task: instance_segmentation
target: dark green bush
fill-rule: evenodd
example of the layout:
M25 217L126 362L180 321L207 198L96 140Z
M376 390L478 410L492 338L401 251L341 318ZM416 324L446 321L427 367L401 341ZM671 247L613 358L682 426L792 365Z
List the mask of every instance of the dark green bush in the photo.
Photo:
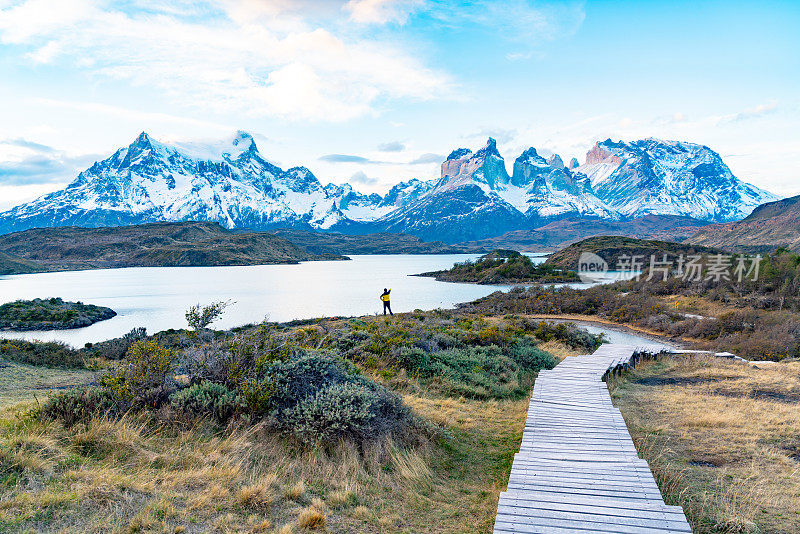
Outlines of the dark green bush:
M558 363L552 354L544 351L533 345L522 342L512 349L511 354L512 358L527 372L537 372L543 369L553 369Z
M41 409L41 414L43 418L61 421L66 426L71 426L79 422L85 422L95 415L102 415L113 411L116 407L113 397L107 389L96 387L70 389L54 394L48 397Z
M245 408L245 403L241 397L221 384L206 381L193 385L174 394L170 398L172 408L178 413L188 418L212 416L220 422L225 422Z
M279 428L305 442L320 442L340 437L362 440L369 438L373 439L402 428L411 422L410 412L399 397L372 381L356 374L347 368L347 364L324 354L313 352L299 355L289 360L272 362L267 372L272 394L270 399L272 419Z
M346 438L362 441L375 438L401 429L410 422L410 412L398 397L378 385L364 381L333 384L301 400L292 408L281 413L281 424L300 440L307 443L320 443L329 442L338 438Z
M329 355L312 352L301 352L290 360L272 362L266 371L272 390L272 405L274 410L283 411L293 407L300 400L308 397L329 386L352 381L358 379L346 371L342 363Z
M21 340L1 340L0 345L0 357L7 360L26 364L57 368L85 368L85 358L81 351L76 350L61 342L32 342Z
M133 344L123 360L112 370L101 378L101 385L108 389L119 404L133 408L158 408L164 402L175 387L173 373L175 366L175 359L172 350L161 346L155 341L140 341Z

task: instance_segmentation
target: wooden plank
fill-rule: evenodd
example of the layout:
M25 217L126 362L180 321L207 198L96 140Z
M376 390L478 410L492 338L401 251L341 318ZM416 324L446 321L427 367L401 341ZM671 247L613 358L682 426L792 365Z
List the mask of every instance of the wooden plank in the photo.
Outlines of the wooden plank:
M618 532L628 534L651 532L691 532L682 510L664 503L647 463L639 458L621 413L614 407L603 379L609 371L627 366L638 347L625 345L605 344L590 356L566 357L555 369L540 372L533 389L519 453L515 454L507 490L500 495L494 532L505 533Z

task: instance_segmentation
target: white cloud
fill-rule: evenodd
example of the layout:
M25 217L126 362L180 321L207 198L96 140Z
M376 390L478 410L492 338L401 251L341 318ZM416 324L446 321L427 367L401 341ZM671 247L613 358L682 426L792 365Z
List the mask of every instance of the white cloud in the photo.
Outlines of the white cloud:
M25 185L5 186L0 183L0 211L5 211L15 206L35 199L41 196L63 188L67 183L53 183Z
M0 186L30 186L53 183L64 183L72 180L80 170L94 161L97 156L91 155L74 156L50 146L42 143L23 138L12 138L10 139L0 139Z
M363 185L374 185L378 183L378 179L376 178L367 176L363 171L358 171L350 177L348 181L352 183Z
M740 112L719 118L721 123L728 122L738 122L756 118L773 113L778 109L778 102L773 100L766 103L760 104L752 108L746 109Z
M450 83L446 75L429 69L397 45L363 39L352 40L318 24L312 24L294 12L290 2L257 2L253 0L217 0L191 4L148 1L131 2L129 9L111 8L104 0L24 0L0 11L0 42L27 47L29 58L38 63L68 65L103 77L127 81L135 85L158 88L178 104L221 112L244 112L254 115L337 121L370 114L383 99L427 100L449 94Z
M350 13L350 19L359 23L364 23L385 24L390 22L402 24L406 22L409 16L412 12L423 4L423 0L349 0L344 9Z

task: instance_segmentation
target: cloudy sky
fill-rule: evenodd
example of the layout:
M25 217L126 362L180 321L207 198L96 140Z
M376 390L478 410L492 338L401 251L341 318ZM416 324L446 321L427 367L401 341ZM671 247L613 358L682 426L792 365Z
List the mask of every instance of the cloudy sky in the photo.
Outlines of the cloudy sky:
M800 2L596 1L579 2L400 0L123 0L0 0L0 209L65 186L82 169L132 141L142 130L164 141L223 138L239 128L253 133L264 156L281 166L306 165L324 182L351 182L360 190L381 192L400 179L436 177L442 157L458 146L477 148L493 135L508 164L527 146L582 160L594 141L607 138L631 140L650 136L703 143L718 151L738 177L784 196L800 192Z

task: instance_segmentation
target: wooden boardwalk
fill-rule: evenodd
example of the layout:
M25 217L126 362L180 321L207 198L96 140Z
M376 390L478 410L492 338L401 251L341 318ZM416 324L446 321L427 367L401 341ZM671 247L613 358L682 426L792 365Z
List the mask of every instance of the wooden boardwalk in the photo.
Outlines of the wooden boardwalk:
M507 490L500 495L494 533L592 533L609 532L635 534L642 533L692 532L681 507L665 505L647 463L639 458L620 411L613 406L604 378L606 374L631 363L638 347L606 343L591 355L566 358L552 370L541 372L535 383L520 450L515 456Z

